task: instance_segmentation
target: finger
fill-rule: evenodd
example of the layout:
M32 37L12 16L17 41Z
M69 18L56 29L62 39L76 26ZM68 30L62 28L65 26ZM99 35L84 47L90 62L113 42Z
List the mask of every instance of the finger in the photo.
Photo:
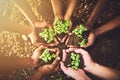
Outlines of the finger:
M75 52L78 53L84 54L88 52L81 48L79 49L75 49Z
M60 62L60 66L64 73L66 73L67 69L67 66L66 68L63 62Z
M62 61L65 61L66 60L67 52L66 54L65 50L63 50L63 56Z
M91 41L87 42L85 46L82 47L86 48L92 45L93 43L94 42L89 42Z
M59 64L60 58L61 57L57 57L53 62L52 64L54 68L55 67Z
M74 51L77 52L81 53L84 61L91 60L91 58L88 52L82 49L78 49Z
M56 55L59 56L60 52L60 51L61 50L57 49Z

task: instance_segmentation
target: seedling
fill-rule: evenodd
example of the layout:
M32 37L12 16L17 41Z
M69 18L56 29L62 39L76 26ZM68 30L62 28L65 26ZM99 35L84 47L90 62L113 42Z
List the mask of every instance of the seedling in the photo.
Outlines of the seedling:
M74 32L75 34L76 35L83 41L79 42L80 46L84 46L86 43L86 39L83 38L83 32L87 31L87 29L81 24L79 27L73 30L73 34Z
M40 35L43 39L44 37L44 40L48 43L52 42L54 39L55 33L54 35L54 31L50 26L49 28L45 28L41 30L43 31L40 33L39 32L39 37Z
M62 78L58 78L55 80L62 80Z
M53 59L56 58L56 54L54 53L49 53L51 52L47 49L45 49L42 54L39 58L43 60L43 61L47 63Z
M73 68L73 69L77 70L80 64L80 55L73 52L72 51L70 56L71 60L71 63L66 66L69 66Z
M70 25L70 21L69 20L65 20L63 21L59 19L58 18L55 22L55 26L54 27L55 31L59 34L66 33L68 33Z

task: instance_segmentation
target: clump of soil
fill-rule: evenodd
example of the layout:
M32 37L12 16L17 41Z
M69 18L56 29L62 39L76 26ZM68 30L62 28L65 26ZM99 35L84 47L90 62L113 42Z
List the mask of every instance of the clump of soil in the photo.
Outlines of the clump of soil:
M52 63L55 60L56 55L55 52L53 52L47 49L43 49L41 50L42 54L40 55L39 66L42 66L47 64L52 64ZM45 50L48 50L49 51L49 55L47 54L47 55L45 55L46 57L44 58L44 56L42 54L44 54ZM52 55L54 54L55 56L53 58ZM48 57L51 59L48 59ZM42 59L43 57L44 59ZM47 61L46 61L47 58ZM51 57L51 58L50 57ZM46 58L46 59L45 58ZM45 59L45 60L44 59Z
M67 57L65 62L65 66L70 67L72 67L72 64L71 66L73 59L72 61L71 55L72 53L76 54L80 56L80 62L78 63L80 63L78 68L79 68L83 69L84 65L83 59L81 54L80 54L73 52L69 52L71 53L67 53ZM76 58L75 57L75 59L76 59ZM76 70L77 70L77 69L76 68Z
M69 36L67 42L66 41L67 45L67 46L80 47L80 42L82 42L82 39L81 39L76 35L73 33L73 34ZM89 31L85 31L85 33L84 31L82 35L83 37L86 41L87 44L87 40L89 33Z

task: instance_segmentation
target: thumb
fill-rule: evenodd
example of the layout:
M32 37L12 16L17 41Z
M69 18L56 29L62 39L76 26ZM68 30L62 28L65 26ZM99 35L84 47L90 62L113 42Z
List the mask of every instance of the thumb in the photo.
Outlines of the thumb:
M66 68L63 62L60 62L60 66L64 73L68 72L67 71L67 66Z
M55 67L58 65L58 64L60 60L60 57L57 57L53 62L52 64L54 68Z

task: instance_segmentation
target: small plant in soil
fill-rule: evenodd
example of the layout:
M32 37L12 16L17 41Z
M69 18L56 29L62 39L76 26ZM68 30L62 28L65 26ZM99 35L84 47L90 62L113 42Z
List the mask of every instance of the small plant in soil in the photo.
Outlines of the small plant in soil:
M59 19L57 19L54 24L55 24L54 28L56 33L60 34L64 33L68 33L69 32L70 22L69 20L65 20L63 21Z
M83 45L84 47L87 41L86 40L86 39L83 38L83 33L88 30L81 24L78 28L74 29L73 32L75 35L81 39L81 43L80 41L79 43L82 48Z
M55 34L53 29L50 27L48 28L43 28L41 33L39 33L40 38L41 37L48 43L52 42L54 39Z
M70 55L71 63L67 64L67 66L71 67L76 70L79 68L80 64L80 55L73 52L71 52Z
M55 53L51 53L48 49L45 49L42 54L39 58L43 60L46 64L47 63L53 59L57 58L56 57L56 54Z
M64 80L62 78L58 78L55 80Z

